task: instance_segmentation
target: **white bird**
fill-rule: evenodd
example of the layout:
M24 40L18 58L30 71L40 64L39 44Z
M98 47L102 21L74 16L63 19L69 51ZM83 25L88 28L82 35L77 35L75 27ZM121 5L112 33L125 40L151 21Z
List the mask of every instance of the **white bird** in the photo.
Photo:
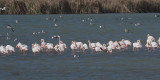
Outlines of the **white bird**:
M135 26L137 26L141 25L141 23L136 23Z
M21 51L25 54L23 55L27 55L28 47L28 46L24 44L25 45L22 45L20 49L21 49Z
M44 48L46 47L46 43L43 38L42 40L41 38L41 47Z
M159 47L157 43L156 42L152 42L151 45L151 47L156 48L158 48Z
M5 47L6 46L1 45L0 48L0 53L4 56L5 56L9 53L8 52Z
M83 43L81 42L76 42L75 40L76 45L78 49L78 53L79 52L83 49Z
M99 28L102 28L102 26L99 26Z
M82 22L86 22L85 18L84 20L83 18Z
M61 41L59 43L59 47L60 53L64 52L66 50L64 49L68 49L67 48L66 44Z
M159 48L158 44L155 42L151 42L151 43L148 47L148 52L150 52L149 48L150 49L151 47L152 51L154 51L157 49L155 48Z
M88 46L85 42L83 45L83 53L86 53L86 50L88 50Z
M19 23L18 19L17 21L16 19L16 23Z
M112 54L113 50L114 45L113 47L113 45L109 45L107 48L108 52Z
M75 50L77 50L77 46L75 41L72 41L70 48L72 49L74 56L75 54Z
M15 37L14 42L17 41L17 37L16 39Z
M41 46L39 44L35 43L36 44L32 44L32 53L33 51L34 55L38 55L36 54L39 53L41 50Z
M152 36L149 35L151 34L147 34L147 40L155 41L155 38Z
M132 45L131 41L127 40L122 41L124 42L127 47Z
M11 53L15 52L15 51L14 47L10 45L6 45L6 47L5 47L7 51Z
M56 24L54 24L54 26L59 26Z
M98 47L103 48L103 45L99 42L97 42L96 45Z
M54 45L51 43L47 43L46 46L46 50L48 53L52 52L53 48L54 50Z
M77 55L74 55L74 58L79 58L81 56Z
M27 56L28 46L19 42L16 46L16 48L20 48L18 49L23 53L24 57L26 54Z
M92 50L92 54L94 50L95 52L96 43L91 43L89 39L88 42L89 44L89 48Z
M103 51L102 48L101 48L97 46L95 48L96 53L97 52L102 52Z
M20 41L16 46L16 48L20 48L22 45L22 43Z
M1 11L5 11L7 7L2 7L4 8L0 8Z
M133 51L139 51L140 48L142 48L142 44L141 44L140 40L137 40L137 42L134 42L133 45Z
M120 51L121 50L121 46L119 45L118 41L115 41L113 44L115 48L115 49Z

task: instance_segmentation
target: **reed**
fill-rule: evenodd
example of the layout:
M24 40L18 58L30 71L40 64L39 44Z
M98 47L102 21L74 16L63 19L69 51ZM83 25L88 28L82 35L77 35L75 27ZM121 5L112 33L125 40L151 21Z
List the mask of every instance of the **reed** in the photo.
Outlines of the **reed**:
M149 13L156 12L160 12L160 0L0 0L0 7L2 7L6 6L8 8L4 11L0 10L0 14L84 14L95 13L93 14L102 13L146 13L151 12Z

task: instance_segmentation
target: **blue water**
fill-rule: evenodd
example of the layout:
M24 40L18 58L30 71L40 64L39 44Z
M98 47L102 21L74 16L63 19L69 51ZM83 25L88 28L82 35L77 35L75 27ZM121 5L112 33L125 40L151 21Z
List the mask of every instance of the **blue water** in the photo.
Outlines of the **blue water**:
M157 80L160 78L159 73L160 75L160 52L158 48L155 52L148 53L144 46L146 42L146 38L148 33L155 37L157 41L160 35L159 33L160 31L160 18L154 18L155 13L149 14L86 14L82 15L76 14L69 14L65 15L65 13L62 18L58 17L63 15L0 15L0 45L4 45L11 44L14 48L19 41L29 46L29 52L27 56L23 56L16 48L16 52L12 55L8 56L0 56L0 78L3 80L85 80L136 80ZM73 40L77 41L81 41L85 43L89 40L92 42L96 42L98 41L102 43L106 43L110 40L117 41L115 40L119 41L123 38L128 39L132 42L134 42L138 39L142 41L143 47L139 52L133 52L131 47L127 51L119 53L108 54L104 53L100 53L90 54L90 51L87 52L87 54L79 53L75 53L81 56L78 58L74 58L71 51L69 47ZM61 35L61 40L67 44L68 48L66 52L58 56L55 51L52 55L48 55L41 53L40 55L34 56L31 50L31 44L35 42L40 43L40 39L44 38L46 42L50 42L54 44L58 43L58 39L52 39L50 38L55 35ZM6 24L9 24L15 28L15 33L6 28ZM45 34L39 34L33 35L33 32L38 32L43 30L48 32ZM6 33L9 33L11 39L7 40L6 37L7 37ZM125 28L130 30L129 33L125 33L124 30ZM140 23L142 25L135 26L136 23ZM56 22L52 22L55 17L57 20ZM89 21L88 18L93 18L93 21ZM86 19L86 22L82 22L82 19ZM46 20L46 18L51 18L51 20ZM19 23L14 22L19 19ZM17 37L18 41L13 41ZM102 28L98 27L102 25ZM59 26L54 26L56 24Z

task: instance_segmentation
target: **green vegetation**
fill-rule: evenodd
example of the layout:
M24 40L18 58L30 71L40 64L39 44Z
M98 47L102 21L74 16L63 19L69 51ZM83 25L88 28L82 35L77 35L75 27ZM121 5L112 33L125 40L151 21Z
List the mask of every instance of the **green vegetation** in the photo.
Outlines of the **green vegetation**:
M0 7L2 8L5 6L8 8L4 11L3 12L1 9L0 14L80 14L97 13L139 13L156 12L160 12L160 0L0 0Z

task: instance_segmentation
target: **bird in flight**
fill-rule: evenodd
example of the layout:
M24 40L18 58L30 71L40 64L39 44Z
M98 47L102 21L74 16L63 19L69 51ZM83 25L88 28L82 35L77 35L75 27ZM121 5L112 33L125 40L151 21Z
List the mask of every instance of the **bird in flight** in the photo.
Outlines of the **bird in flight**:
M12 30L14 33L15 29L13 27L7 24L7 28Z

